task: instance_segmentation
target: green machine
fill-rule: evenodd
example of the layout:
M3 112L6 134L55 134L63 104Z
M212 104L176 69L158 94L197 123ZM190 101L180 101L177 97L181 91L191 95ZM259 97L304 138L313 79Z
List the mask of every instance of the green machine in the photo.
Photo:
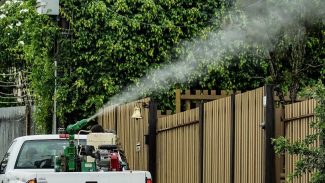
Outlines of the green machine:
M94 162L88 162L83 158L79 157L78 152L78 150L83 152L83 155L88 156L94 156L92 153L94 149L90 147L86 146L82 147L77 147L75 144L75 135L79 130L88 125L89 120L88 119L84 119L79 121L74 124L69 125L66 129L68 136L65 134L60 134L62 135L69 140L69 144L64 150L64 154L58 157L56 157L55 164L55 171L58 172L91 172L96 171L96 163Z

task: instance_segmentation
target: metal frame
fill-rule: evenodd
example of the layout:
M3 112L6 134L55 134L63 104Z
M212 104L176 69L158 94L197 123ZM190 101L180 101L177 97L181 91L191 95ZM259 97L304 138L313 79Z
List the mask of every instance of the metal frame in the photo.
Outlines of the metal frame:
M266 101L265 112L265 164L265 177L264 182L267 183L274 183L275 181L275 156L274 149L272 144L272 140L275 136L275 114L273 93L273 85L267 85L265 88Z
M149 122L148 136L147 140L149 147L149 160L148 164L149 172L151 173L153 181L156 177L156 148L157 150L156 143L156 133L157 115L157 105L155 101L151 100L150 99L149 106L149 119L148 124Z

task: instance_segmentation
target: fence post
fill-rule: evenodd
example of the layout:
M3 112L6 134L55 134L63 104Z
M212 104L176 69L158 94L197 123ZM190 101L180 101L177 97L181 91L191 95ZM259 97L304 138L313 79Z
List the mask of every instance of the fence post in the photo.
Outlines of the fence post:
M115 128L114 126L115 132L118 136L119 135L118 132L118 115L120 114L118 110L119 108L119 106L116 106L114 110L115 112L114 111L115 115L115 120L114 118Z
M273 90L273 85L267 85L265 88L266 99L265 112L265 164L265 178L264 182L267 183L274 183L275 181L275 156L274 149L272 143L272 138L275 138L275 111L274 107Z
M26 130L25 135L31 135L31 107L28 102L25 107L25 126Z
M204 144L204 103L202 100L199 107L199 183L203 183L203 177L204 159L204 150L203 152Z
M236 129L235 122L235 94L232 94L231 97L231 129L230 136L231 140L230 153L230 183L235 183L235 127Z
M156 132L157 114L157 105L155 101L151 100L150 99L149 106L149 113L148 124L149 122L148 131L148 139L147 137L149 148L149 159L148 164L149 172L151 173L152 177L153 180L156 181L156 139Z
M176 95L175 98L176 112L177 113L181 112L181 90L180 89L176 89L175 94Z

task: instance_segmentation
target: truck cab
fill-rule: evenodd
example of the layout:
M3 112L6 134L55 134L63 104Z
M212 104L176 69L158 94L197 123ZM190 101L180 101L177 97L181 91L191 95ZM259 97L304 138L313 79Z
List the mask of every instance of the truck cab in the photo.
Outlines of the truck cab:
M33 136L27 136L16 138L11 144L0 165L0 183L51 183L78 182L99 183L104 182L119 183L125 182L136 183L151 183L151 176L149 172L145 171L132 171L128 170L107 172L100 171L94 172L55 172L55 158L62 154L64 150L69 144L68 140L59 135L35 135ZM75 144L79 144L83 145L86 144L87 135L75 135Z

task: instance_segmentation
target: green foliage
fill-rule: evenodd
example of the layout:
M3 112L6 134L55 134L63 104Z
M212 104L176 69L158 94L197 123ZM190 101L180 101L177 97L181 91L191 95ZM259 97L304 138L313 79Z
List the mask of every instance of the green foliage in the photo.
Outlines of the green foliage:
M317 81L323 77L322 72L325 67L324 51L325 45L324 33L325 25L323 20L308 15L312 12L308 11L318 11L313 9L309 10L307 9L291 8L291 6L285 11L291 12L297 15L290 21L273 37L269 39L271 45L274 45L274 49L268 51L265 55L267 55L266 59L269 64L270 73L267 81L276 85L276 90L281 99L288 92L292 101L295 101L297 97L297 93L303 88L317 83ZM307 3L318 5L323 8L323 2L318 0L312 0ZM269 5L274 5L279 2L275 0L268 0ZM288 3L301 3L302 1L298 0L296 1L288 1Z
M1 7L0 12L2 16L0 20L1 37L0 42L0 46L1 69L6 72L9 67L13 67L18 70L22 70L28 74L28 80L32 80L28 84L34 95L36 110L35 120L37 123L38 131L43 133L50 131L51 116L53 103L52 97L53 95L54 82L53 75L53 52L54 38L58 31L51 18L45 15L38 15L35 8L35 1L8 1Z
M31 82L29 86L33 92L36 108L36 120L40 132L50 132L53 101L55 96L58 103L57 110L58 120L62 126L92 115L108 101L113 96L125 90L129 90L128 86L134 84L139 86L140 78L144 78L147 72L164 66L162 65L176 62L183 53L198 45L203 51L221 47L216 42L210 45L199 45L200 40L208 39L209 32L218 30L222 25L234 21L241 22L242 26L247 26L246 17L242 15L240 11L233 11L235 15L226 14L233 5L224 0L203 0L181 1L165 0L158 1L148 0L120 0L116 1L106 0L61 0L60 20L50 16L37 14L35 10L35 0L20 1L12 0L0 7L0 66L1 72L11 67L28 71L28 78ZM174 88L189 88L241 90L249 90L270 83L277 84L282 91L289 90L298 83L300 87L313 83L324 75L324 24L320 22L306 25L306 30L303 41L292 36L288 36L284 30L273 43L277 49L270 53L271 57L265 57L265 49L257 44L252 45L236 41L230 51L222 47L223 59L199 57L198 71L192 73L185 84L166 80L166 84L174 84L171 89L166 89L161 83L156 86L161 92L151 93L145 90L141 91L142 95L153 97L160 102L162 109L173 109ZM299 60L303 62L298 73L292 72L292 60L288 61L287 57L296 55L296 43L305 48L305 52L299 55ZM55 59L58 63L58 82L57 95L54 96L54 64ZM185 45L189 41L193 46ZM233 54L234 49L237 54Z
M318 79L325 77L322 73L325 67L324 53L325 43L324 34L325 24L321 22L316 22L316 23L305 25L306 31L302 31L300 28L296 29L295 25L288 32L281 35L281 39L276 44L276 49L270 53L270 65L274 71L270 77L270 81L278 86L277 91L285 93L290 91L292 100L295 100L298 92L305 87L316 83Z
M18 62L22 60L20 56L21 51L20 47L21 45L18 41L21 30L20 30L22 18L17 11L21 5L20 3L15 3L9 2L1 6L0 11L0 35L2 39L0 41L0 55L1 59L0 61L2 66L11 67L17 65L16 61L17 62ZM15 61L13 62L9 62L13 60Z
M162 63L170 63L179 52L174 49L183 39L188 39L197 34L205 26L211 24L210 19L220 10L224 11L226 6L223 1L183 1L179 2L166 0L157 2L139 0L101 1L75 0L61 0L61 21L59 22L61 29L57 26L54 18L46 15L38 15L35 10L35 1L31 0L22 2L9 0L3 8L4 17L0 20L1 37L0 46L1 68L7 69L9 64L18 67L22 67L30 73L28 77L31 82L29 87L33 92L36 108L36 121L40 132L50 132L53 101L54 96L58 102L58 116L61 124L65 125L89 116L95 113L109 98L123 90L130 84L138 82L149 69L156 68ZM53 61L58 60L58 86L57 95L53 96L54 90ZM15 26L18 21L22 22L19 28ZM165 99L166 106L172 106ZM157 98L161 97L156 94Z
M11 2L7 2L0 6L0 38L1 36L0 43L0 73L8 73L10 69L13 73L20 70L25 67L22 48L23 44L22 40L20 40L20 35L22 32L21 28L24 15L19 14L19 8L23 6L21 3L17 2L15 3ZM7 85L7 83L2 82L8 82L12 85L14 85L16 75L12 75L8 76L3 75L0 80L1 80L1 85ZM12 105L12 104L4 102L17 102L16 98L10 98L11 96L5 96L0 100L5 103L0 104L1 107L6 107ZM13 87L1 87L1 93L11 94L13 90Z
M320 147L312 147L310 146L320 139L323 143L325 139L325 87L320 81L314 88L310 88L305 91L304 95L314 99L319 103L315 109L315 113L316 119L310 126L313 128L317 129L317 133L308 136L304 139L291 143L283 137L273 140L275 147L276 153L281 154L286 152L291 155L298 155L302 158L296 163L295 171L288 177L291 182L295 177L301 176L302 173L315 171L311 183L321 183L325 182L325 148L324 144L321 144Z
M213 64L208 64L206 70L209 74L202 77L198 77L198 85L202 87L214 89L245 90L249 90L263 85L267 83L275 85L279 96L283 101L285 96L288 92L292 100L296 100L297 94L302 88L316 83L320 79L324 79L325 59L325 42L324 35L325 25L323 20L304 15L304 11L299 12L294 8L289 9L292 6L284 6L289 8L285 10L288 14L293 13L301 16L291 17L289 22L281 28L276 17L273 21L272 17L266 20L267 22L259 22L261 25L266 24L268 29L262 33L256 32L257 36L247 36L253 39L252 41L248 40L241 42L233 43L230 48L224 50L223 58L215 61L207 61ZM224 22L237 22L238 26L246 30L255 25L254 22L259 17L255 14L251 15L238 11L236 15L230 14L224 18ZM281 8L283 4L276 0L265 1L270 8L276 9L275 7ZM311 3L318 4L322 7L322 3L317 0L311 0ZM274 36L269 36L273 34L273 26L275 30L280 29ZM285 3L296 3L302 1L288 1ZM218 45L207 45L219 49ZM253 31L248 31L247 34L253 34ZM257 13L264 17L263 13L257 12ZM263 38L258 34L264 34Z
M60 47L71 51L65 53L71 57L60 55L65 58L63 63L59 61L59 67L64 68L61 72L58 93L59 109L59 113L64 121L72 122L83 117L87 117L92 114L114 95L127 88L129 84L137 83L139 79L145 76L146 72L154 68L158 68L160 64L173 62L178 53L176 48L181 42L181 40L189 39L199 33L202 28L210 24L210 20L216 12L221 11L226 7L223 1L174 1L166 0L162 1L132 0L108 1L64 0L61 2L64 8L62 10L63 17L70 21L72 34L70 42ZM164 101L163 97L157 93L153 95L168 106L170 106L170 102ZM172 96L167 91L167 96Z

